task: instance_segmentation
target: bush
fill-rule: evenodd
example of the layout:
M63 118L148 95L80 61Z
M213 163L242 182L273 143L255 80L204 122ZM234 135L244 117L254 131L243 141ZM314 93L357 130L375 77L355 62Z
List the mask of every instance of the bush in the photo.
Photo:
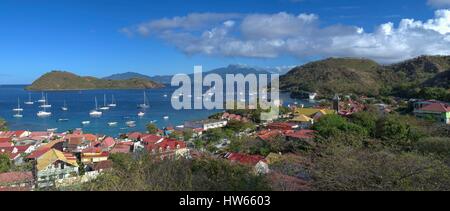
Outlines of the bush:
M450 138L448 137L428 137L430 138L425 138L419 141L415 144L415 149L420 152L426 154L431 154L436 155L447 160L450 160Z
M12 166L8 155L4 154L0 154L0 173L7 172L11 169L11 165Z
M346 146L332 146L327 149L325 153L317 159L313 171L314 187L316 190L337 191L410 191L439 190L450 190L450 168L442 162L429 157L420 155L413 153L405 153L395 154L387 150L375 151L363 149L358 149Z

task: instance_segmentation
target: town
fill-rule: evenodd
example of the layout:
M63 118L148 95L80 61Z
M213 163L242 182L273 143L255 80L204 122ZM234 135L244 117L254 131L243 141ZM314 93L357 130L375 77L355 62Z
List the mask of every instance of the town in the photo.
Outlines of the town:
M333 167L323 165L332 165L320 153L334 147L332 143L338 143L357 148L375 148L379 146L388 147L391 151L434 153L443 152L446 163L448 150L442 149L433 150L431 146L419 147L416 143L430 135L425 133L431 128L435 129L432 133L448 142L450 119L450 108L447 103L434 100L403 99L395 98L384 100L352 95L337 95L332 99L321 99L317 105L310 107L294 104L281 107L279 118L272 121L262 121L259 117L262 110L227 110L203 120L185 122L183 126L159 128L154 124L149 123L146 131L137 131L114 137L91 133L78 129L59 133L52 131L29 131L25 130L9 131L6 122L0 122L0 191L64 190L95 181L100 177L114 171L116 167L115 158L122 155L136 156L145 154L155 162L175 160L193 160L205 158L224 161L234 165L245 166L252 175L267 178L271 190L296 191L345 189L346 182L354 183L355 181L338 181L342 184L325 184L336 180L336 178L321 178L335 173L337 167L343 173L348 166L340 166L338 158L329 157L335 163ZM399 189L406 188L393 185L384 189ZM320 176L315 175L314 171L328 172ZM426 189L431 188L422 184L416 188ZM440 188L449 188L448 181ZM434 141L432 146L439 147L438 141ZM315 185L315 181L321 181L320 185ZM421 134L413 132L423 130ZM448 147L447 143L442 144Z

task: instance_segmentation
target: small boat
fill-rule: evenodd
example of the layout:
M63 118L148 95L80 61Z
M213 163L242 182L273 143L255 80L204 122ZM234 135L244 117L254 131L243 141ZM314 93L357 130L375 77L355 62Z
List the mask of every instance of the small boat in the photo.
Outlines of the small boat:
M144 112L140 112L139 111L138 116L141 117L145 116L145 113Z
M135 124L135 121L128 121L127 120L126 125L131 125Z
M164 97L167 98L169 96L166 94L164 94Z
M29 97L28 101L24 102L24 104L29 105L33 105L34 103L31 99L31 93L29 93Z
M116 107L117 105L115 102L114 95L112 95L112 99L111 104L108 104L109 107Z
M15 111L19 112L24 110L24 109L20 107L20 98L18 98L18 104L17 108L14 108L13 111Z
M139 108L146 109L150 107L147 101L146 93L144 90L144 100L143 104L139 104L138 107Z
M101 109L99 110L108 110L111 108L107 106L106 101L106 95L104 95L104 106L99 108Z
M68 111L68 108L66 104L66 101L64 101L64 104L62 108L61 106L61 110L64 111Z
M131 124L127 125L127 126L131 128L136 127L136 124Z
M37 102L42 103L46 102L45 95L44 97L44 92L42 92L42 98L37 101Z
M51 116L51 112L46 112L45 109L43 111L39 111L37 114L37 116L43 118Z
M97 99L95 96L95 109L90 112L89 115L92 117L100 117L102 116L102 112L100 111L98 111L98 106Z
M115 126L119 123L115 122L109 122L108 125L111 126Z
M46 130L48 131L46 132L55 132L59 129L57 128L51 128Z
M69 121L69 119L65 119L61 118L62 119L58 119L58 122L65 122Z
M154 120L150 121L150 123L156 123L157 121L158 120Z
M163 118L166 120L170 119L169 118L169 116L164 116Z
M90 124L90 121L85 121L81 122L83 125L87 125Z

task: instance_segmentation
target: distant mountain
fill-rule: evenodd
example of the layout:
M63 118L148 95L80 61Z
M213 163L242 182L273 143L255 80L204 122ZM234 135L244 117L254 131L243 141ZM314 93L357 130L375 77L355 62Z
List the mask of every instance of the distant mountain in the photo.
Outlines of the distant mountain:
M225 79L226 74L243 74L245 75L253 73L256 74L266 74L274 73L278 73L285 70L281 68L277 69L278 68L270 69L253 67L245 65L230 65L226 67L219 68L204 72L204 74L214 73L219 75ZM137 73L131 72L127 72L120 74L116 74L103 78L107 80L122 80L134 78L139 78L151 80L159 83L166 84L170 84L172 79L173 75L169 75L149 76ZM188 75L193 79L193 73Z
M354 58L331 58L306 64L294 68L285 75L280 78L280 88L285 91L298 92L317 92L323 96L331 96L337 93L351 93L375 96L386 90L407 85L407 87L438 86L444 87L448 81L448 73L443 72L450 69L450 56L422 56L410 60L390 65L381 65L371 60Z
M165 86L163 85L147 79L135 78L123 80L108 80L100 79L93 77L83 77L69 72L63 71L53 71L45 74L35 81L25 89L30 90L77 90L100 89L145 89L160 88Z
M132 72L125 72L127 73L114 74L110 76L102 78L102 79L107 80L126 80L134 78L137 78L151 80L153 79L149 76L138 73Z

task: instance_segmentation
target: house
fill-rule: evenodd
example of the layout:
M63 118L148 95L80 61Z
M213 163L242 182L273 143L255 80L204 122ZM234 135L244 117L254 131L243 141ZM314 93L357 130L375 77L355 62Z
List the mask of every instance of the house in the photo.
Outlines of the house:
M155 142L148 142L145 146L146 149L150 154L160 156L161 159L172 158L177 159L181 157L188 158L190 158L189 150L186 146L185 142L167 138L163 138L165 139Z
M296 118L304 118L303 121L304 120L311 120L307 118L306 118L303 116L308 117L313 119L312 123L313 123L318 120L323 116L331 114L337 114L336 110L327 109L319 108L296 108L294 112L294 119Z
M263 131L259 131L257 135L258 138L264 141L271 141L278 137L282 137L283 136L283 132L280 130L261 130Z
M93 147L86 149L81 152L81 162L85 164L96 163L108 160L109 154L108 152L103 152L101 148L98 148Z
M136 142L141 141L141 136L142 138L143 134L138 132L134 132L127 134L128 139L129 139Z
M232 162L239 163L239 164L253 166L255 173L260 174L266 174L270 172L267 162L266 162L264 157L259 155L251 155L240 153L227 153L224 157L228 160Z
M106 138L101 142L100 147L105 150L108 151L109 151L113 148L116 143L114 139L115 138L109 137Z
M7 137L0 137L0 147L10 147L14 145L11 138Z
M227 112L226 112L222 114L221 118L222 120L226 120L230 121L233 120L237 121L248 122L249 120L247 118L240 115L235 114L231 114Z
M0 191L3 190L31 190L33 186L34 182L34 180L32 172L8 172L6 173L0 173Z
M307 128L311 127L314 123L314 119L303 114L298 114L300 115L293 116L295 117L288 121L298 123L300 128Z
M88 164L86 168L87 171L91 172L102 173L100 172L111 170L113 167L113 162L110 160L104 160L106 161L102 161L94 163Z
M189 121L185 122L184 127L185 128L189 128L193 129L200 128L206 131L210 129L221 128L226 126L228 122L227 120L223 120L207 119L208 120L193 121Z
M69 153L64 153L55 149L50 149L50 150L39 156L34 163L33 172L37 187L49 187L54 185L55 180L68 178L78 176L78 168L79 166L75 157Z
M80 152L85 149L86 149L91 146L91 142L86 140L85 139L84 135L74 134L69 134L64 137L65 142L64 143L64 151L75 152Z
M117 153L131 153L133 150L134 143L132 142L119 142L111 149L110 153L112 154Z
M415 105L414 114L416 117L421 118L426 118L430 117L434 119L439 122L441 122L445 124L450 124L450 106L447 104L440 102L422 102Z
M23 163L23 159L22 155L26 154L30 154L32 152L34 148L30 145L26 145L24 146L18 146L4 147L0 147L0 154L4 153L8 155L11 160L14 161L15 164L19 164Z
M291 130L297 127L297 125L292 123L282 122L273 122L275 123L271 123L267 125L267 129L272 130Z

